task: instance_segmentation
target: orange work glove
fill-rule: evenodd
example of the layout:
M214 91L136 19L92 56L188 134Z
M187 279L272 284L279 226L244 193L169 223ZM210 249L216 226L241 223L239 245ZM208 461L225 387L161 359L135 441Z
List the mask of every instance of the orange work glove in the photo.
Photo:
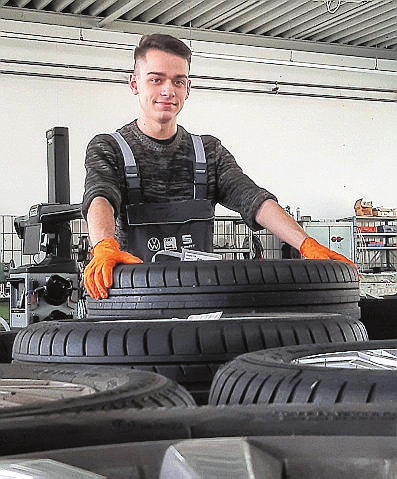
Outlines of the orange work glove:
M343 261L352 265L357 269L357 266L350 260L344 256L331 250L317 242L314 238L308 237L303 242L300 248L300 252L303 257L310 259L329 259Z
M96 244L92 251L93 257L84 270L84 286L91 297L95 299L107 298L108 294L108 288L112 285L113 279L113 269L116 264L121 263L131 264L134 263L142 263L142 260L127 252L121 251L118 242L113 238L106 238Z

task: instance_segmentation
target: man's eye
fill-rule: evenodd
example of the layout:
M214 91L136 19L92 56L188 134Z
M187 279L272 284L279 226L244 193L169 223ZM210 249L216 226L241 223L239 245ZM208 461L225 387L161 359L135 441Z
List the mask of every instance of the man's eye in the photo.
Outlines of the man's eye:
M150 82L151 81L153 83L159 83L160 81L160 79L158 78L151 78Z
M178 80L175 82L177 86L183 86L185 85L185 81L181 80Z

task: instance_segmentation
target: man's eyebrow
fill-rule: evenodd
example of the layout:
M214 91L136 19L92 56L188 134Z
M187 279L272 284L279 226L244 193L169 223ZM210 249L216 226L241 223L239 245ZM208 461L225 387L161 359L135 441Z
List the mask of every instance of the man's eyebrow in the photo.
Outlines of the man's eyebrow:
M166 76L166 74L161 72L149 72L148 71L147 76L152 75L162 76ZM177 74L179 75L175 75L175 78L183 78L187 79L189 77L185 74Z

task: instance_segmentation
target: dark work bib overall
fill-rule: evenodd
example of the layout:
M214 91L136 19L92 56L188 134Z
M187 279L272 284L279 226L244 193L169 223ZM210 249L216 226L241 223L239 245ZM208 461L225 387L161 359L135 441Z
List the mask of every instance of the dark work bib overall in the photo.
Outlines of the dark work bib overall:
M194 199L162 203L143 203L140 182L139 171L131 148L119 132L110 133L120 146L124 158L128 195L127 215L128 225L128 250L145 261L151 261L153 256L160 251L179 251L183 248L211 252L213 248L213 230L214 208L207 198L207 167L204 149L201 138L196 135L191 135L192 145L192 165L194 173Z

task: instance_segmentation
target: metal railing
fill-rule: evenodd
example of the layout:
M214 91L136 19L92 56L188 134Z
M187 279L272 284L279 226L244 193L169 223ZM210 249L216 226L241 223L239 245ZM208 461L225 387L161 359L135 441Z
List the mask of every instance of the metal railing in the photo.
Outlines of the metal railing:
M254 233L245 225L240 216L220 216L215 218L214 229L214 250L222 254L223 259L248 259L258 252L258 238L263 249L263 257L269 259L276 259L281 258L282 244L278 238L266 230L264 230ZM12 261L17 267L23 264L31 264L40 262L43 258L44 254L32 256L23 254L22 249L22 241L17 235L14 228L14 222L15 216L9 215L4 215L0 217L0 262L8 264ZM73 220L71 224L73 245L78 245L79 241L82 236L88 236L87 223L83 220Z

